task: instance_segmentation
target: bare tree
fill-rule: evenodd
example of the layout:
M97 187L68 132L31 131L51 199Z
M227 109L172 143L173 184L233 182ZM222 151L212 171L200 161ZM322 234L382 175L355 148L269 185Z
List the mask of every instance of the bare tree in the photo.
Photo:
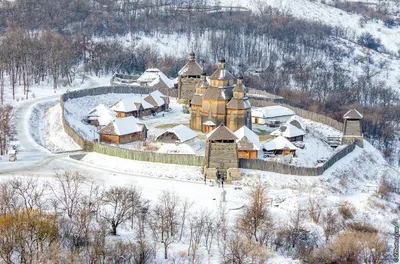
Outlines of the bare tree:
M159 195L158 201L151 211L150 218L150 226L154 236L154 240L162 243L164 247L164 258L167 259L168 257L168 249L171 244L178 239L178 234L176 231L179 225L178 218L179 220L179 203L180 199L178 195L169 191L164 190L160 196Z
M15 133L15 132L11 123L14 114L13 111L13 107L9 105L4 106L0 105L0 156L3 155L7 154L8 149L9 145L9 140Z
M56 172L55 176L57 185L56 183L54 187L52 184L49 184L51 190L54 197L54 203L61 207L62 210L66 212L69 218L72 218L75 212L79 202L82 194L83 176L77 172L63 171L65 172Z
M131 215L133 210L136 211L140 208L141 204L141 190L136 186L135 185L128 187L113 187L105 192L103 200L104 205L101 211L101 217L107 222L111 225L111 233L116 236L117 233L117 227L121 224L128 220Z
M46 206L44 199L45 188L39 184L37 179L27 178L29 179L21 178L15 178L9 182L12 187L20 199L20 208L32 210L44 210Z
M248 205L244 208L244 212L241 214L237 220L237 226L239 230L249 237L254 237L255 241L263 243L260 238L260 228L263 228L264 230L268 229L268 226L272 226L272 219L269 210L267 206L267 197L264 188L259 184L253 188L250 194L250 201Z
M324 206L324 198L320 196L312 195L310 195L308 201L308 206L307 210L311 219L317 224L319 223L319 220L323 210Z
M197 253L200 246L204 231L209 218L210 218L210 215L208 211L203 211L196 213L189 218L189 229L190 233L189 240L188 254L192 259L192 263L196 263L198 257Z
M227 256L227 261L223 263L266 263L268 259L268 255L266 249L262 246L253 242L245 237L241 236L238 232L236 232L228 238Z
M5 181L0 184L0 215L5 215L15 211L19 210L18 202L18 198L16 190L11 186L9 181Z
M189 210L192 206L194 202L190 200L187 198L185 198L181 203L181 226L179 240L180 242L182 239L183 233L185 225L186 217Z
M209 259L211 255L211 251L214 245L213 241L214 241L216 233L217 226L216 219L213 218L215 217L209 217L205 219L205 223L203 235L204 235L204 240L203 238L205 248L206 248L208 255Z
M228 235L229 227L228 229L227 209L225 203L221 202L218 207L217 216L217 222L216 226L217 232L217 243L219 250L219 252L224 263L227 261L227 253Z
M323 213L322 218L322 222L321 224L324 230L326 241L327 243L331 237L336 234L343 229L343 225L341 220L342 218L337 211L338 210L333 209L329 209Z

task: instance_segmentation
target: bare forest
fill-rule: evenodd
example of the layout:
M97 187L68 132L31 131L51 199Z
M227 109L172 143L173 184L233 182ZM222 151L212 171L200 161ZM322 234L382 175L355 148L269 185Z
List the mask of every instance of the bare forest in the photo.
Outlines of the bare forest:
M158 198L151 202L143 198L141 189L134 184L121 187L106 187L88 182L83 175L76 172L58 171L50 182L32 178L10 178L0 183L0 262L5 263L158 263L163 259L168 259L168 263L266 263L275 251L312 263L383 263L390 258L388 246L384 237L368 223L354 221L355 208L345 203L339 204L337 208L329 209L320 197L311 195L306 208L292 212L288 220L274 221L270 210L271 206L264 187L258 185L252 188L248 194L248 202L244 208L233 217L223 202L213 212L194 206L194 201L182 198L177 194L167 190L160 192ZM321 226L322 233L306 231L307 220ZM179 245L179 251L170 249L172 244ZM156 251L164 253L156 257Z
M117 73L139 73L152 66L157 67L171 77L175 77L187 58L187 54L161 55L157 49L149 45L136 45L134 40L128 45L120 39L129 35L133 39L144 35L154 37L162 34L185 39L197 39L191 47L208 73L213 69L216 59L223 56L229 59L233 72L245 76L245 85L283 96L292 105L325 114L341 121L343 115L350 107L359 109L365 116L363 127L366 136L392 163L398 163L396 150L397 134L400 122L399 83L394 88L377 76L388 71L388 62L384 60L375 61L369 56L353 56L355 44L394 57L400 55L389 51L369 34L357 35L352 31L298 19L260 3L257 14L244 10L207 6L205 1L121 0L117 1L105 0L17 0L12 2L0 0L0 104L4 99L4 85L10 86L15 100L15 88L23 86L25 98L29 98L31 85L51 80L53 89L57 89L59 85L67 85L77 78L84 78L85 74L106 75ZM351 65L357 65L361 70L352 72ZM252 74L251 69L258 69L257 74ZM83 69L83 76L78 69Z

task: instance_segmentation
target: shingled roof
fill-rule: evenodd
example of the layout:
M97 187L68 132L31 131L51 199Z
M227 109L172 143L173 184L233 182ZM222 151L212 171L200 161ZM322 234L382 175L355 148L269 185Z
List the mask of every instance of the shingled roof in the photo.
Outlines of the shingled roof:
M215 79L220 80L234 80L235 78L228 70L224 69L222 69L218 68L209 78L215 80Z
M196 85L196 88L205 88L209 87L209 82L208 82L206 77L206 73L203 72L201 75L201 79L199 81Z
M202 104L202 100L203 102L202 97L202 95L198 94L195 94L191 102L192 105L199 105L201 106Z
M218 63L218 69L208 78L211 80L234 80L235 78L230 72L225 69L225 59L220 59Z
M227 105L227 108L230 109L240 109L238 110L250 109L251 107L250 101L249 101L247 97L242 99L232 98Z
M346 113L343 117L345 119L355 119L360 120L358 119L363 119L363 115L360 113L355 109L352 109Z
M222 124L215 129L207 134L207 140L232 140L236 141L237 139L237 138L232 131L228 129L225 125Z
M231 89L226 89L214 87L209 87L206 91L203 98L205 99L224 100L229 100L231 99L233 94Z
M203 73L203 69L202 68L193 57L193 60L191 59L187 62L185 66L178 72L178 75L189 76L198 76L202 74Z

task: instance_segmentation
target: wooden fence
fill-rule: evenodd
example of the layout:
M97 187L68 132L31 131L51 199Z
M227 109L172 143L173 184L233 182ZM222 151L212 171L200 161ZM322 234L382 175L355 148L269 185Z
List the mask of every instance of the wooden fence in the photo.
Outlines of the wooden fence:
M68 123L64 117L64 103L69 100L86 96L91 96L112 93L123 93L146 94L156 90L175 98L178 92L174 89L168 89L168 91L163 91L166 89L158 89L150 87L114 86L107 86L101 87L74 91L63 94L60 99L60 104L62 108L62 120L65 131L84 151L93 152L124 158L135 160L152 162L194 166L203 166L204 157L200 156L185 154L172 154L148 152L119 148L93 142L82 138ZM300 167L276 162L254 159L239 159L239 167L242 168L273 172L283 174L287 174L303 176L316 176L321 175L336 162L341 159L354 150L356 144L355 143L342 149L322 165L314 167ZM328 117L288 105L281 104L291 109L298 115L311 120L329 125L341 131L343 124L336 121ZM267 106L273 104L264 100L252 100L252 104L257 101L258 106Z
M88 89L77 90L66 93L61 96L62 101L66 102L67 100L72 99L88 96L93 96L114 93L125 94L123 93L142 94L148 94L154 91L158 90L166 96L175 97L177 96L177 89L156 88L152 87L128 86L105 86L101 87Z
M302 176L317 176L321 175L335 163L350 153L355 149L356 143L347 146L338 152L323 164L313 167L302 167L291 165L271 161L267 161L258 159L239 159L239 167L245 169L249 169L265 171L278 173L283 174L288 174Z
M134 93L138 94L141 92L144 94L154 91L154 88L142 87L116 86L111 86L109 87L102 87L75 91L63 94L60 99L60 103L62 110L62 120L65 132L85 151L91 152L95 152L108 155L113 156L135 160L152 162L194 166L202 166L204 157L200 156L185 154L172 154L148 152L126 149L100 144L82 138L67 122L64 117L64 103L68 100L85 96L98 95L110 93Z
M274 102L270 100L266 100L262 98L257 98L253 97L252 96L251 101L252 106L260 107L276 105L278 104L288 108L292 110L296 113L296 115L300 116L304 118L330 126L340 131L343 131L343 128L344 124L333 119L329 117L313 112L299 108L283 103Z

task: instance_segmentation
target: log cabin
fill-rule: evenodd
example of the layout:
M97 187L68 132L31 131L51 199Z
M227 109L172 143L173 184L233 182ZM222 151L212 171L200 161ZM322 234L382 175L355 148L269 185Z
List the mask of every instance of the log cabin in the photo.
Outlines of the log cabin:
M234 133L237 138L236 142L238 146L238 158L254 159L258 159L258 154L261 148L261 143L260 145L259 137L251 130L248 127L244 126L238 130Z
M147 137L147 129L145 125L138 123L139 120L132 116L128 116L130 117L117 118L104 127L99 131L100 137L101 142L117 144L124 144L136 141L145 140Z
M291 154L296 157L296 150L299 149L295 146L289 141L284 137L280 136L279 136L263 144L263 147L265 151L278 155L287 155Z
M302 141L304 140L304 136L306 133L302 130L291 124L286 124L282 125L276 130L269 134L275 137L281 136L285 137L288 141L293 142Z

